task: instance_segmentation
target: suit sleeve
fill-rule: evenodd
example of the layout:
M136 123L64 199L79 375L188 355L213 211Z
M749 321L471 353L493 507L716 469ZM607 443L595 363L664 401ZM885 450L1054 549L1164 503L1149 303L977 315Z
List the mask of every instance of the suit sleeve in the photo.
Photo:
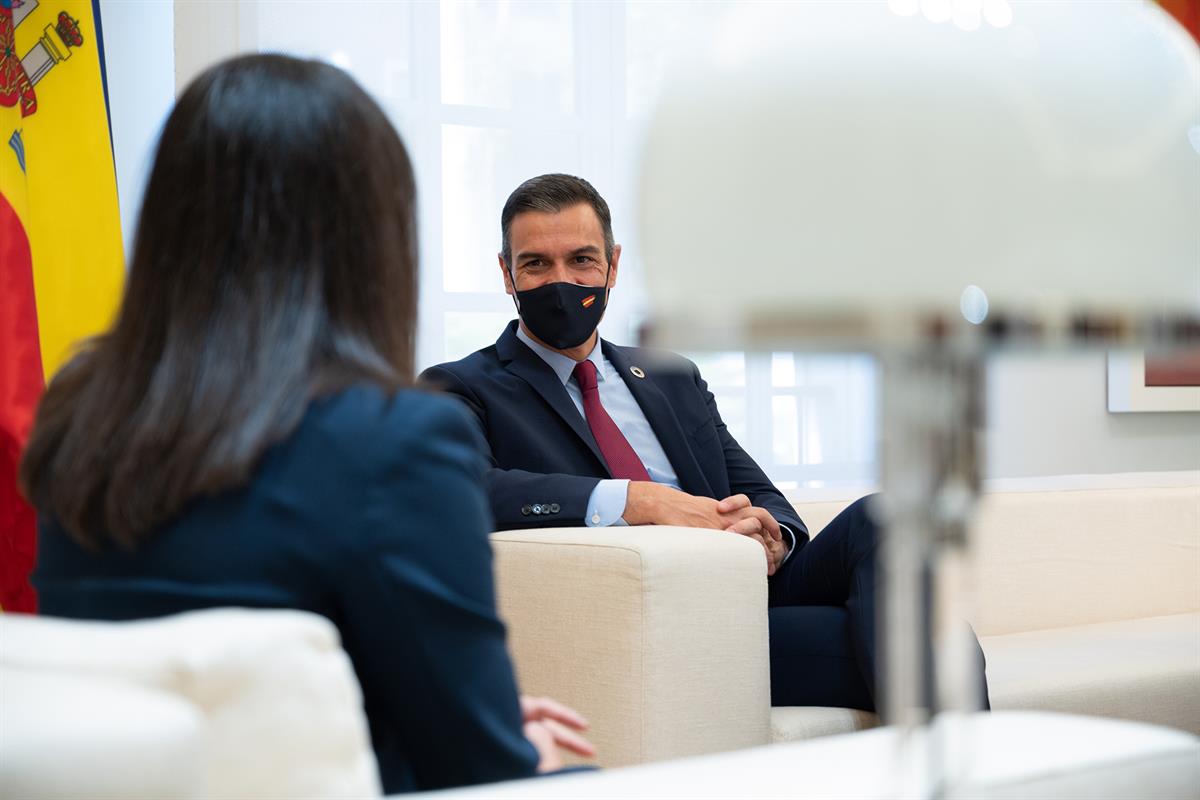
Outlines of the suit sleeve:
M387 411L386 432L377 441L362 443L370 468L358 525L345 531L354 541L352 560L342 585L342 633L362 683L385 784L414 783L424 790L534 776L538 754L523 735L516 683L505 640L505 629L497 614L489 543L490 517L481 485L484 466L477 434L463 410L447 399L426 395ZM394 751L409 772L408 781L389 780L387 753Z
M729 432L719 413L714 396L701 376L697 367L692 363L693 378L712 418L720 439L732 494L746 494L753 505L766 509L778 522L789 527L796 538L795 546L789 552L793 552L809 540L808 529L795 510L748 453L743 449Z
M501 469L486 440L487 427L484 407L472 390L455 373L433 366L421 374L421 380L460 399L471 412L478 425L482 452L487 461L484 478L496 531L543 527L584 527L590 498L601 478L561 473L538 473L517 469ZM536 514L534 508L547 505L558 508L550 513Z

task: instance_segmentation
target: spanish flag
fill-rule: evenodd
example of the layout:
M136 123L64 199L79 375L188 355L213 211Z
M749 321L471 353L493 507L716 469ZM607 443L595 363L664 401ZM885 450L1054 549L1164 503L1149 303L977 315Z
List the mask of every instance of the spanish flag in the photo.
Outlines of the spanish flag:
M16 470L41 391L80 341L107 328L118 304L124 277L116 182L109 126L98 0L0 0L0 211L0 608L17 611L36 611L36 596L28 580L35 561L35 516L16 490Z

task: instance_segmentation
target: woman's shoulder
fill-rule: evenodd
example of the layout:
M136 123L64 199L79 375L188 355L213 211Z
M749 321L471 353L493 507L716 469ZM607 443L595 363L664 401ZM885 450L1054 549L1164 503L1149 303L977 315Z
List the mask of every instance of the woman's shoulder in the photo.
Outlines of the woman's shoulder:
M314 401L296 435L277 453L262 474L265 481L285 483L294 491L299 485L306 500L322 507L328 504L320 498L339 498L338 528L352 525L352 519L375 520L362 529L372 532L346 540L358 555L374 553L383 536L407 536L414 525L424 531L435 524L426 518L432 513L448 525L452 519L466 519L464 523L452 525L462 532L485 534L490 525L482 488L487 465L481 433L469 412L453 397L416 389L388 390L369 385L358 385ZM456 511L450 516L446 510L451 505Z
M378 452L386 454L413 448L424 449L441 444L465 444L476 450L479 445L477 427L460 401L451 396L418 388L390 390L372 384L357 384L334 394L319 398L313 402L301 427L327 441L333 441L359 454Z

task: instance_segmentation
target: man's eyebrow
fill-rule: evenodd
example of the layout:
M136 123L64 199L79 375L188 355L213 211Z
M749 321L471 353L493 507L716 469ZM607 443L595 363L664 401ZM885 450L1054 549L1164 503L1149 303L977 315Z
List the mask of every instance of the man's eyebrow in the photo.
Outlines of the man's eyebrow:
M549 260L549 256L535 251L519 251L515 257L515 261L521 262L533 259ZM573 257L579 255L598 255L602 252L599 247L594 245L587 245L570 251L569 255Z

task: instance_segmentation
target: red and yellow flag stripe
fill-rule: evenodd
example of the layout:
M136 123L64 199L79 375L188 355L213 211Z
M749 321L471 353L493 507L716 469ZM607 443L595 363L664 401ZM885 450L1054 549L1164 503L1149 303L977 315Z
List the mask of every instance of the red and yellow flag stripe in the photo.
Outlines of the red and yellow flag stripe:
M120 297L124 275L116 181L108 119L98 3L92 0L0 0L0 381L0 608L33 612L37 600L27 578L35 562L35 517L16 489L16 467L44 384L70 355L79 341L108 327Z

